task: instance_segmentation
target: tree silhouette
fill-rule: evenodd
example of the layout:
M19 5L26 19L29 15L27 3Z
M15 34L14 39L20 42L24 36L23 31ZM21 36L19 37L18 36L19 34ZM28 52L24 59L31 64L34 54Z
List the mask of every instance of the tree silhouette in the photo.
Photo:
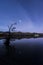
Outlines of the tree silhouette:
M18 23L14 23L9 26L8 27L9 31L8 32L8 36L6 38L5 45L9 45L11 37L11 32L14 32L16 28L15 25ZM13 27L13 25L14 25L14 26Z

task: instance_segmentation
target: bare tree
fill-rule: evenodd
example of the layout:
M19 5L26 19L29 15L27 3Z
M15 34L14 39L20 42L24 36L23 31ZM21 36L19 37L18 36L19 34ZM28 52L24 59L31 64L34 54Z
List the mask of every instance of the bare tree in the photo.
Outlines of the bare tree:
M18 23L14 23L9 26L8 27L9 31L8 32L8 36L6 38L5 45L9 45L11 37L11 31L15 31L16 28L15 25ZM14 26L13 26L13 25L14 25Z

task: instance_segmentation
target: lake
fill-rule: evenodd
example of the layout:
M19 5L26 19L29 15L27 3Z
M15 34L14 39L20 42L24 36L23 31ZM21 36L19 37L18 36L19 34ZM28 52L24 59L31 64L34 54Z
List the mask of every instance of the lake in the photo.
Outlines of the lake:
M33 65L38 65L38 64L41 65L42 64L43 65L43 38L30 38L30 39L25 39L25 38L24 39L12 39L12 40L10 40L10 45L9 46L7 46L4 43L5 42L5 39L2 39L0 40L0 61L2 61L0 62L2 65L4 63L8 65L9 64L9 65L14 65L15 64L15 65L32 65L33 64ZM3 62L3 63L2 63Z

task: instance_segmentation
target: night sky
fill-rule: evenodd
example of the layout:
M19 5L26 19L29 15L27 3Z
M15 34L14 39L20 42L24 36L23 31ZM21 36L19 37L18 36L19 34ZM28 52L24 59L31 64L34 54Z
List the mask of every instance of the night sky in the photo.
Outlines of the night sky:
M17 22L16 29L17 31L28 32L43 32L43 0L0 0L0 31L7 31L8 29L8 24L10 26L12 23Z

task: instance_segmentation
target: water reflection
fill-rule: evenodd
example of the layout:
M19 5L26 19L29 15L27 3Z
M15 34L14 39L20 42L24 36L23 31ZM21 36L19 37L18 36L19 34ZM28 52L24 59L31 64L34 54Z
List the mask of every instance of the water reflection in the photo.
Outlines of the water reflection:
M13 64L11 63L15 64L15 46L11 46L10 44L6 45L8 44L4 44L6 49L6 59L8 60L9 64Z
M0 44L0 62L1 60L0 64L5 64L12 65L12 63L15 64L15 46L11 46L9 43L8 45L3 43L5 43L5 40L0 40L1 41Z
M38 65L39 64L41 65L42 64L43 65L43 38L37 38L37 39L33 39L32 37L31 39L21 39L21 40L18 40L16 39L17 40L13 39L11 40L9 45L3 44L1 46L4 46L2 48L0 48L0 52L2 51L3 52L3 55L2 56L0 55L1 56L0 58L2 63L3 62L4 64L8 64L8 65L25 65L26 64L27 65L27 64L30 65L31 64L32 65L32 64L35 65L35 64ZM1 41L2 43L5 43ZM3 50L3 51L2 50Z

